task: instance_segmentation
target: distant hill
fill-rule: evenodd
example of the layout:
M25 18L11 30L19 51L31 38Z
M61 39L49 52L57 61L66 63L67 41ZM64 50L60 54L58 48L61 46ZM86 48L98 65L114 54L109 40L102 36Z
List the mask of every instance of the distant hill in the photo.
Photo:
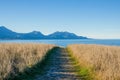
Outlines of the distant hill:
M0 39L40 39L44 38L44 35L41 33L37 31L35 31L28 33L18 33L8 29L6 27L2 26L0 28Z
M79 36L76 35L76 34L68 32L60 32L58 31L48 35L45 35L38 31L35 31L27 33L18 33L8 29L6 27L2 26L0 26L0 39L89 39L87 37Z
M47 36L48 38L53 39L87 39L87 37L79 36L76 35L76 34L68 32L62 32L56 31L58 32L55 32Z
M23 39L41 39L45 38L45 34L44 36L41 32L37 31L32 31L34 32L24 33L19 33L19 34L22 40Z
M17 38L17 33L10 30L3 26L1 26L0 29L0 39L13 39Z

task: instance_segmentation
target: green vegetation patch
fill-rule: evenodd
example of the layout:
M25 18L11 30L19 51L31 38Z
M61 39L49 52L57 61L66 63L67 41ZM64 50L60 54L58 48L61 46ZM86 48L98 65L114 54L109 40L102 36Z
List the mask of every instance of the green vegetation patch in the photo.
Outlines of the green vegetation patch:
M75 68L76 70L76 74L81 77L82 80L94 80L93 72L91 68L86 68L88 67L84 66L81 64L79 62L73 55L72 51L68 48L66 48L68 52L72 58L71 57L72 61L74 61Z
M10 78L6 80L33 80L34 79L36 75L41 75L45 72L44 71L45 66L49 64L49 61L48 60L50 56L57 48L57 47L52 48L54 49L49 50L43 60L32 66L28 67L25 69L24 68L24 72L20 72L19 74L14 77L8 77Z

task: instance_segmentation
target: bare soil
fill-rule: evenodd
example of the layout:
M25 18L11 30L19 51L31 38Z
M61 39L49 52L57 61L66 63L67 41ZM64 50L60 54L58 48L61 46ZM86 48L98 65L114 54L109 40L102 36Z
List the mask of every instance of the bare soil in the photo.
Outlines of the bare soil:
M73 60L72 60L70 55L69 54L66 50L67 49L62 48L58 48L58 49L53 52L55 53L52 53L47 62L50 63L45 67L44 72L42 75L37 75L35 80L82 80L79 78L81 77L76 74L77 70L76 72L77 69L75 69L75 64Z

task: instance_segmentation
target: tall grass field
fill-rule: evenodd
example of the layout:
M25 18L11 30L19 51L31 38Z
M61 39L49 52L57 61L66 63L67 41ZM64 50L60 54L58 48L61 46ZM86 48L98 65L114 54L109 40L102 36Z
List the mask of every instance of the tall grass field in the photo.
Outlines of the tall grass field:
M70 45L67 47L72 54L82 67L83 67L89 70L90 71L90 75L91 73L93 77L94 75L94 80L120 80L120 47L112 46L97 45L83 44L72 44L74 45Z
M25 68L29 68L41 61L42 61L42 58L43 60L45 56L48 51L54 47L54 45L40 44L26 44L10 43L6 43L8 44L2 43L4 44L0 44L0 80L7 80L8 78L16 76L19 72L23 72Z

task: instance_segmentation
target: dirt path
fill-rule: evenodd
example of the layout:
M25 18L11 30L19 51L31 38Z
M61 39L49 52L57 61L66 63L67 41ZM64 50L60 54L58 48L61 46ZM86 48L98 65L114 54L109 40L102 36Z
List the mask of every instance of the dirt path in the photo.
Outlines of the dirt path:
M35 80L81 80L79 76L77 76L75 72L76 72L75 68L74 67L74 60L73 62L70 56L64 48L59 48L50 56L49 61L49 65L45 67L47 68L44 70L46 72L42 75L38 75Z

